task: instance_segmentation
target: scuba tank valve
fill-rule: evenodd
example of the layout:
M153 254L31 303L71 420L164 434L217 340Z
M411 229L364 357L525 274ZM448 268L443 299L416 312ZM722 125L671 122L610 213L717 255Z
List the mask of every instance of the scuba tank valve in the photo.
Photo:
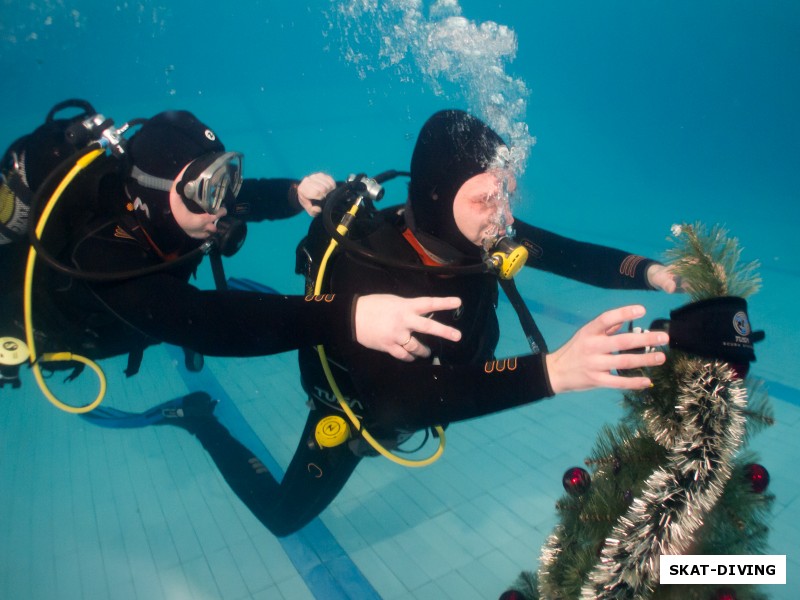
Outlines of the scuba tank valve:
M108 147L114 156L121 157L125 152L124 147L125 141L121 134L127 129L128 123L119 129L115 129L113 120L105 118L102 114L95 114L82 121L76 122L66 129L65 134L67 140L77 147L82 147L93 141L97 141L104 147Z

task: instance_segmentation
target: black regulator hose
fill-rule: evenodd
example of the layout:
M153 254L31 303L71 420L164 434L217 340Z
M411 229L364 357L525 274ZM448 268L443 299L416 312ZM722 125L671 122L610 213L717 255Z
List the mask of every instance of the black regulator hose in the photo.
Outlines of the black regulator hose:
M367 191L367 187L361 179L364 176L355 176L331 192L324 200L323 215L323 223L328 234L347 251L387 267L415 271L424 271L439 274L482 274L495 272L490 265L483 262L471 265L454 266L442 265L433 266L403 262L384 256L366 248L361 244L339 233L337 226L333 219L333 211L336 205L362 194ZM515 310L530 347L534 354L548 352L547 344L528 308L518 291L512 275L508 277L498 276L498 282ZM411 175L406 172L390 170L375 176L373 180L379 184L401 175L406 176Z
M472 274L485 274L493 271L483 262L467 265L427 265L404 262L385 256L366 248L361 244L341 234L337 230L338 223L334 221L333 214L334 208L341 203L360 195L367 190L359 176L340 185L327 195L324 201L322 216L324 226L327 232L345 251L360 256L383 266L412 271L433 273L446 275L457 274L463 275ZM382 173L373 178L376 182L381 183L401 175L406 176L410 173L391 170Z
M32 224L28 230L30 243L36 251L37 257L44 261L48 266L61 273L82 280L100 282L110 282L136 278L176 267L188 261L196 259L198 255L206 253L209 248L207 243L172 261L135 270L107 273L89 272L80 270L67 265L55 258L44 245L36 233L36 227ZM85 156L103 147L97 143L93 143L61 162L45 179L32 198L30 209L32 217L38 220L41 211L40 207L44 193L53 193L55 188L64 176L68 172ZM115 219L111 219L102 225L98 230L109 225Z

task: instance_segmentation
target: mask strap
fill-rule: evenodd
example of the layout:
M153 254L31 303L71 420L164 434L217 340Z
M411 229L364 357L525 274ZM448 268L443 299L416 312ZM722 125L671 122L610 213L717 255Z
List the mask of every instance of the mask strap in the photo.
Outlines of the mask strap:
M171 191L174 181L170 179L160 178L146 173L134 165L129 176L142 186L149 189L168 192Z

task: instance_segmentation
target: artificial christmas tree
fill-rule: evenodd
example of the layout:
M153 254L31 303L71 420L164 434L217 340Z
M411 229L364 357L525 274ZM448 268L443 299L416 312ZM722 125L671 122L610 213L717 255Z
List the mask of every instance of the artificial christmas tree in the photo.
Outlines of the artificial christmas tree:
M693 301L650 326L669 330L670 343L665 364L648 372L653 388L624 394L626 415L616 427L604 426L586 463L591 473L579 467L568 468L562 480L567 494L556 504L561 520L542 548L538 573L524 572L510 590L526 600L554 600L580 598L636 599L702 599L719 598L756 599L765 597L751 586L659 585L659 556L670 554L761 554L765 549L768 530L766 523L773 497L766 491L770 475L745 448L750 435L773 419L761 381L745 377L754 358L753 343L763 338L763 332L751 331L745 298L758 290L757 263L740 264L739 242L717 226L709 232L699 224L672 227L674 245L668 254L677 275L685 282Z

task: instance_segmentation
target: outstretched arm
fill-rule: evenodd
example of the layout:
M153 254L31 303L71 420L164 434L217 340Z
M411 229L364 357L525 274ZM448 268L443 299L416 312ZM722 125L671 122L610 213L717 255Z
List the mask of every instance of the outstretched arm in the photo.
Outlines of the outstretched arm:
M659 265L656 261L618 249L568 238L529 224L517 219L514 225L517 232L517 239L529 250L528 266L591 285L611 289L652 289L647 276L650 266Z
M322 212L320 202L337 184L329 175L317 172L307 176L298 182L297 180L272 178L268 179L245 179L235 202L229 207L228 214L252 222L289 218L304 210L312 217Z
M648 377L616 375L612 371L652 367L664 363L664 352L642 352L637 350L666 344L669 338L664 332L617 333L624 322L645 315L642 306L627 306L606 312L581 328L567 343L551 354L539 354L489 361L484 364L454 365L434 365L422 362L394 367L382 358L381 369L360 368L358 374L359 395L368 401L375 424L387 429L400 428L410 430L477 417L536 401L559 393L599 388L642 389L651 385Z
M651 385L650 378L642 377L613 375L612 371L657 366L664 363L666 358L663 352L630 353L629 351L644 348L662 346L668 343L668 335L663 332L650 332L617 334L623 323L644 316L644 306L632 305L605 312L583 327L563 346L546 357L547 370L553 392L557 394L568 391L579 391L597 388L643 389Z
M460 304L459 298L402 298L391 295L371 295L358 297L335 295L301 297L233 290L219 291L200 290L178 278L165 273L157 274L113 284L93 286L95 295L111 313L153 340L174 344L211 356L253 356L279 353L311 345L354 340L371 349L389 353L396 358L408 360L429 355L430 351L415 339L409 343L412 333L425 333L456 341L460 340L460 332L423 316L432 312L457 308Z

